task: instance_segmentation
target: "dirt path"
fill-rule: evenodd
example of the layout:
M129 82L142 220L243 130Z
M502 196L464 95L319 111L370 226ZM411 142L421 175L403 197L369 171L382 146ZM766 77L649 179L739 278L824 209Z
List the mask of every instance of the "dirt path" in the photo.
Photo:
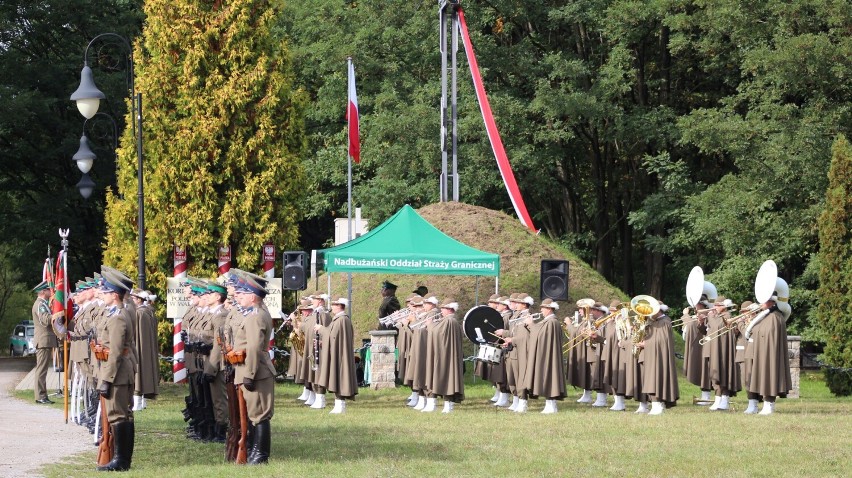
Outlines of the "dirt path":
M16 399L13 395L14 386L34 367L34 359L3 358L0 361L0 476L5 478L42 476L39 471L43 465L59 461L66 457L80 452L94 449L91 436L82 426L64 423L64 414L62 410Z

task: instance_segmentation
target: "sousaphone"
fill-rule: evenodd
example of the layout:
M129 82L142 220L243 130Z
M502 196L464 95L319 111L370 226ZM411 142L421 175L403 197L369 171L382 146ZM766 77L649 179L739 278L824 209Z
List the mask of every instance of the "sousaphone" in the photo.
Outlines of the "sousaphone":
M700 266L695 266L691 271L688 278L686 286L686 294L689 305L694 308L702 300L702 296L706 296L706 300L713 301L718 297L718 293L714 284L706 280L703 271Z
M777 265L771 260L767 260L761 266L755 280L755 297L758 303L762 304L774 298L776 305L787 320L791 313L791 308L789 304L789 287L786 281L777 275Z

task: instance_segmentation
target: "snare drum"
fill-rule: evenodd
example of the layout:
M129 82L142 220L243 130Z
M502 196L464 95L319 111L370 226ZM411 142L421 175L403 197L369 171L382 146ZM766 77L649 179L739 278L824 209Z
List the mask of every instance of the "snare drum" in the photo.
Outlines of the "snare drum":
M496 364L500 363L503 352L502 348L491 345L485 344L479 345L477 360L491 363Z

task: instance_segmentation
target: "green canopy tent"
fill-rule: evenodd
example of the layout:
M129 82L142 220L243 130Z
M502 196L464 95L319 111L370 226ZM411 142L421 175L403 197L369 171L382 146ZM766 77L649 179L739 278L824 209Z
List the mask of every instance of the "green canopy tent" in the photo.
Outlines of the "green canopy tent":
M451 275L499 276L500 255L481 251L466 245L446 235L420 216L411 206L406 205L393 216L365 235L335 247L317 251L317 263L327 272Z

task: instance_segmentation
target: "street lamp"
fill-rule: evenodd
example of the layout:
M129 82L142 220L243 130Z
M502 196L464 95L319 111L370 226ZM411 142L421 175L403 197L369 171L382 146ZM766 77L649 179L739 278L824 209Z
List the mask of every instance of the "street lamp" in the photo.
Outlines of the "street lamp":
M128 90L131 100L131 122L136 140L137 166L138 230L138 285L140 289L146 289L145 259L144 198L142 132L142 94L135 90L135 77L132 46L127 38L115 33L103 33L93 38L86 47L84 54L84 66L81 72L80 86L72 94L70 99L76 102L77 108L87 121L97 115L100 101L107 97L95 84L92 70L88 65L88 55L90 47L99 39L110 39L125 47L128 63ZM84 175L76 186L85 199L92 194L95 184L87 174L96 158L89 145L85 132L85 121L84 132L80 141L80 148L73 158Z
M90 171L96 156L90 147L88 138L85 133L81 136L79 149L71 159L76 162L79 169L84 175Z
M84 173L79 181L76 186L82 196L87 200L91 195L96 185L92 179L90 178L88 174Z

